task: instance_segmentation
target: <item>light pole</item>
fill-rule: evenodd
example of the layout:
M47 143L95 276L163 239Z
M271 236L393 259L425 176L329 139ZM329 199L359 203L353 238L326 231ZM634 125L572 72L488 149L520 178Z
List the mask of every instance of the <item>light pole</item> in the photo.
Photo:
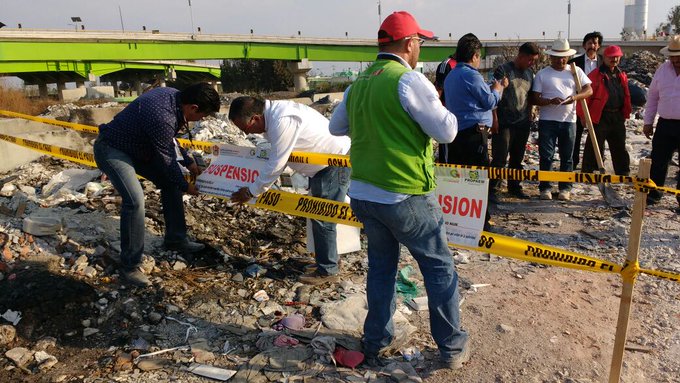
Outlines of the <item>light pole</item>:
M191 0L188 0L188 4L190 9L191 27L191 34L194 34L194 21L192 7Z
M382 23L381 10L381 1L379 0L377 2L377 6L379 21L379 27Z
M124 24L123 19L121 6L119 4L118 7L120 20L122 31L123 32L125 32Z
M570 38L570 33L571 15L571 0L568 0L568 34L567 39L569 42Z

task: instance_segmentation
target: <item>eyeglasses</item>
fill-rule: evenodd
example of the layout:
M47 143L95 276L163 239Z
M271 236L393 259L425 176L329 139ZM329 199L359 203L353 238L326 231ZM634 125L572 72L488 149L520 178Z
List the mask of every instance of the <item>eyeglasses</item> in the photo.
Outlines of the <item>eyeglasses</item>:
M426 40L416 36L411 36L409 37L405 37L406 41L407 40L417 39L419 45L422 46L425 41Z

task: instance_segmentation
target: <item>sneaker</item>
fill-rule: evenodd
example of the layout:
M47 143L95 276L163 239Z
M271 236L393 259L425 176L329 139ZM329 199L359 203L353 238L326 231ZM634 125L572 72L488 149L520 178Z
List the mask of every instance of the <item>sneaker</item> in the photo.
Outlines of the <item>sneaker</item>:
M173 251L177 251L185 253L195 253L200 251L204 249L206 245L196 242L190 241L186 238L184 241L177 243L171 243L165 242L164 245L165 249Z
M552 200L552 192L549 190L542 190L540 193L540 199L543 200Z
M315 270L302 275L299 278L299 282L312 285L318 285L326 283L332 283L338 281L339 277L336 275L322 274L317 268Z
M129 283L136 286L141 287L147 287L151 285L151 282L147 276L138 268L133 268L135 269L129 271L121 270L121 276Z
M440 367L452 370L456 370L462 368L464 364L469 361L471 352L470 353L471 346L470 348L469 342L460 353L454 355L449 359L444 360L443 358L440 362L442 366Z
M510 195L516 198L521 199L530 199L530 196L525 193L524 192L522 189L509 189L508 192Z
M559 192L558 196L558 200L565 201L569 201L571 197L570 192L566 190L563 190Z

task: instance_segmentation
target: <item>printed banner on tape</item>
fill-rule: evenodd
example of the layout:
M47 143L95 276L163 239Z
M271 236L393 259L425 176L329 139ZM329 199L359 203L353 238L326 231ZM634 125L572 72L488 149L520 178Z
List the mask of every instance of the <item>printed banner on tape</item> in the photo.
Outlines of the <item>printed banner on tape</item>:
M437 181L436 195L441 208L444 219L448 241L457 245L475 246L479 241L486 217L488 189L489 181L485 170L456 169L445 167L435 166L435 173Z
M213 145L211 152L210 164L196 180L196 186L200 192L223 197L228 198L235 192L241 188L252 184L262 172L266 164L266 158L263 158L265 153L256 148L242 147L226 144L224 145Z

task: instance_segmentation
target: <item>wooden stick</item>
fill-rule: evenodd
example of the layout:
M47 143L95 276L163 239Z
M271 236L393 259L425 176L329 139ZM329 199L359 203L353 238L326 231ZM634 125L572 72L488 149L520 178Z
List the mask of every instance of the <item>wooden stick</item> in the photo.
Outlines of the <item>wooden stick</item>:
M583 100L578 101L581 105L584 113L584 117L585 123L588 133L588 135L591 140L592 148L595 152L595 156L600 173L604 174L605 172L604 164L602 158L594 129L594 128L587 104L586 99L581 99ZM570 63L572 72L576 85L577 92L580 92L582 88L582 85L576 71L576 67L575 63Z
M618 383L620 379L621 370L628 328L628 323L631 309L633 290L637 275L635 272L628 277L624 277L614 346L612 360L610 370L609 383ZM636 267L638 263L639 250L644 212L646 205L646 193L640 191L636 191L632 214L632 218L631 227L627 252L627 263L628 267ZM643 178L649 178L651 164L651 160L645 158L639 162L638 177Z

